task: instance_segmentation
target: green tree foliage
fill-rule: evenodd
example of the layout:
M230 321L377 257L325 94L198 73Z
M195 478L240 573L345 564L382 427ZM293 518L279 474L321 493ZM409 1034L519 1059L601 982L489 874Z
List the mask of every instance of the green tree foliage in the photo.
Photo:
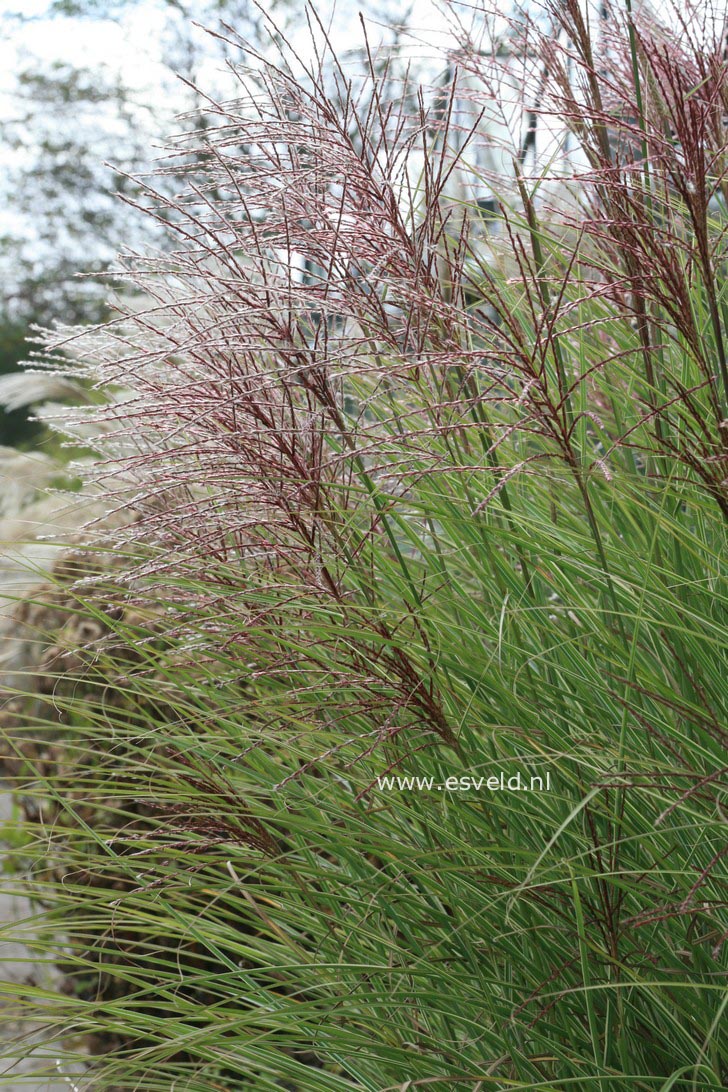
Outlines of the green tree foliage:
M21 324L14 324L10 321L4 321L0 327L0 377L17 369L19 361L27 355L26 328ZM27 419L26 413L22 410L15 410L11 412L0 412L0 445L15 446L31 441L37 432L37 428Z

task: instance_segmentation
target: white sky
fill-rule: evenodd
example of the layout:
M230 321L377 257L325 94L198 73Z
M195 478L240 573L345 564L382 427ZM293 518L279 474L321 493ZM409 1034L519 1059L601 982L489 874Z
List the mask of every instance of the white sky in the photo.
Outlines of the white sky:
M61 59L75 65L103 63L123 76L124 82L139 90L157 87L165 75L157 46L163 30L166 15L164 0L146 0L131 7L118 22L84 18L42 18L50 0L0 0L0 18L21 8L26 17L34 17L31 23L0 36L0 95L7 94L12 84L12 75L29 55L40 56L50 62ZM410 23L414 30L413 37L422 43L418 50L413 42L413 49L421 55L454 40L447 30L447 21L442 12L443 4L430 0L400 0L395 7L409 6L411 11ZM341 53L363 41L357 11L368 8L363 0L321 0L316 6L324 23L330 23L334 48ZM294 45L304 50L307 36L302 16L299 30L292 35ZM707 11L712 7L725 12L727 0L711 0L695 5ZM459 5L456 0L451 7L460 11L465 21L469 19L467 0ZM651 0L653 8L659 12L669 8L670 0ZM372 41L376 41L377 27L367 15ZM7 114L7 104L0 104L0 119ZM505 12L510 6L510 0L503 0L501 9Z
M34 17L31 22L0 38L0 93L7 93L12 83L12 73L31 55L39 56L50 62L61 60L76 65L102 63L121 73L126 83L138 89L154 87L164 75L157 47L165 22L164 5L152 0L136 5L118 21L83 18L42 18L48 6L47 0L0 0L0 17L22 8L24 15ZM336 50L342 52L363 42L358 12L364 5L345 0L336 4L329 1L317 5L323 24L330 24L332 41ZM446 23L437 5L430 0L413 0L411 21L418 35L431 44L448 39ZM304 49L307 33L302 20L300 30L292 35L295 45ZM376 42L377 26L367 17L372 40Z
M10 151L2 139L2 123L23 118L29 105L17 98L15 76L24 70L39 71L38 59L50 66L58 62L93 70L100 66L110 78L115 77L132 92L134 100L148 108L140 111L138 133L149 149L149 161L153 161L177 126L174 115L189 108L190 101L161 58L161 42L169 16L169 6L162 0L144 0L132 4L115 19L45 17L50 0L0 0L0 161L0 169L17 167L25 158L22 150ZM367 0L322 0L317 6L323 24L329 26L332 44L339 55L364 43L358 9L366 8ZM432 43L447 39L445 21L432 0L411 0L411 23L428 46L413 47L418 54L433 53ZM196 76L201 87L215 94L217 88L230 85L219 78L222 61L218 57L202 65ZM303 5L290 4L291 11L301 11L301 18L292 23L289 33L293 43L303 56L310 55L310 42L303 15ZM33 234L29 225L23 228L13 205L0 199L0 230ZM114 122L109 113L108 135L99 151L99 161L118 161L119 152L113 144ZM382 31L367 17L370 41L374 47ZM203 30L194 31L203 44L200 53L206 53ZM391 0L399 11L406 7L407 0ZM11 19L20 9L26 19L22 22ZM103 128L106 123L103 105L99 117Z
M5 93L10 89L14 72L32 57L39 57L51 63L56 61L67 62L75 66L87 65L93 67L100 63L121 74L126 84L139 89L153 86L160 80L163 71L156 46L164 24L164 14L159 6L151 1L128 13L121 22L76 18L42 18L47 6L46 0L22 0L24 16L38 16L0 39L0 87ZM0 16L18 10L17 0L0 0Z
M27 66L38 69L32 58L38 57L50 64L57 61L92 68L100 64L116 75L150 108L140 120L140 130L149 133L149 145L160 146L175 128L174 114L187 105L181 94L177 101L168 68L162 64L160 43L169 9L163 0L147 0L131 5L118 21L83 18L43 18L50 0L0 0L0 43L0 130L4 121L22 114L22 104L13 100L14 74ZM442 71L442 50L455 43L442 10L448 0L390 0L398 11L410 7L411 50L421 64L439 52L439 61L429 72ZM330 24L332 44L340 56L363 43L358 11L367 8L367 0L319 0L317 7L323 23ZM465 24L485 25L476 0L452 0L451 9L461 15ZM289 33L294 45L304 56L309 50L302 0L298 0L301 16ZM197 75L201 86L215 92L220 61L215 59ZM702 0L697 7L706 12L712 7L725 11L727 0ZM375 45L381 31L369 15L367 19L371 45ZM20 8L31 21L18 25L6 17ZM669 4L683 0L651 0L653 8L664 12ZM99 159L114 159L114 150L110 147ZM0 229L9 212L0 208ZM510 6L512 0L500 0L504 13ZM598 0L583 0L592 6ZM0 154L3 146L0 132Z

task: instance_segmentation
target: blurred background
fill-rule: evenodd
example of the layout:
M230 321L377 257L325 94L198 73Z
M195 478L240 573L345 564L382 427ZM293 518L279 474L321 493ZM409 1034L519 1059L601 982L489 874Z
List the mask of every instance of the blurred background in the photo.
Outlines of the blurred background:
M27 340L35 324L94 323L105 319L108 281L104 276L120 250L163 245L163 232L133 206L142 194L137 179L165 154L166 140L183 126L177 117L196 108L199 87L216 96L235 96L235 80L226 62L239 59L240 50L202 27L223 32L226 23L263 52L275 47L275 36L265 15L252 0L0 0L0 376L15 371L32 349ZM334 4L326 0L317 6L337 48L347 50L360 38L359 11L364 10L375 43L411 33L416 41L446 25L430 0L415 0L405 7L396 0L374 0L366 5L350 0ZM39 429L24 406L10 411L0 409L0 444L28 450L38 443ZM307 37L305 9L297 0L273 0L265 7L283 33L303 42Z

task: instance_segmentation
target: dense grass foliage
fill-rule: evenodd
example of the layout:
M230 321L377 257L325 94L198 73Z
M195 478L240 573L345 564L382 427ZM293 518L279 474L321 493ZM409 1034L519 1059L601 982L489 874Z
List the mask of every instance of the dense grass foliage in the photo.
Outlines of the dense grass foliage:
M64 991L29 987L22 1005L43 1015L54 1057L95 1053L77 1087L102 1091L506 1089L717 1092L726 1086L726 600L724 560L728 454L725 197L728 76L719 36L697 18L671 33L610 10L595 37L572 1L551 10L551 25L520 22L512 36L524 80L539 81L539 111L571 132L560 185L542 182L516 145L511 182L501 179L499 228L490 236L463 196L469 151L481 141L441 93L431 108L407 87L397 101L379 94L384 76L354 92L327 51L315 72L252 56L237 103L211 104L186 193L164 212L181 243L170 258L129 261L129 277L147 297L102 330L56 340L55 367L125 395L77 414L99 429L97 483L137 515L116 534L118 572L95 584L60 575L68 617L86 613L92 631L57 625L32 690L7 732L29 818L16 856L31 876L41 909L33 928L36 948L64 968ZM458 62L470 70L468 98L476 118L500 65L464 41ZM383 776L432 777L432 788L386 787ZM487 779L469 790L447 778Z

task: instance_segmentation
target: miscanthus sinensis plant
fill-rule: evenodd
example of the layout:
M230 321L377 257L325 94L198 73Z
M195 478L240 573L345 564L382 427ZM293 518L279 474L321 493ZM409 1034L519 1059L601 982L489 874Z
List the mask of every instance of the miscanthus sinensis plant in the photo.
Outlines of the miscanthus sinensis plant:
M120 573L115 590L91 585L87 609L104 619L104 635L87 643L76 686L53 686L53 659L46 666L47 717L34 712L25 732L54 742L58 761L28 759L19 783L30 815L23 851L41 907L34 944L67 971L65 996L27 988L48 1029L48 1053L60 1058L93 1045L82 1088L163 1090L528 1089L663 1092L717 1092L726 1086L726 603L723 562L728 496L726 241L728 74L721 27L705 6L678 5L664 23L616 5L594 13L568 0L511 26L507 47L487 53L465 32L450 61L450 86L429 92L371 61L370 77L357 85L314 22L317 62L307 67L283 41L277 61L241 51L239 99L208 103L204 126L186 136L187 188L172 200L148 186L149 214L165 220L176 245L165 256L127 257L125 278L147 299L99 330L52 335L48 366L116 397L78 412L70 428L99 426L94 487L135 514L115 536ZM496 137L510 177L487 177L479 147L494 149L492 88L520 81L537 124L554 138L546 166L535 164L523 133ZM496 778L499 788L443 789L448 777ZM432 778L431 791L384 786L395 775ZM497 223L485 223L473 191L494 192ZM520 778L530 791L501 790L500 776ZM489 18L476 4L474 30Z

